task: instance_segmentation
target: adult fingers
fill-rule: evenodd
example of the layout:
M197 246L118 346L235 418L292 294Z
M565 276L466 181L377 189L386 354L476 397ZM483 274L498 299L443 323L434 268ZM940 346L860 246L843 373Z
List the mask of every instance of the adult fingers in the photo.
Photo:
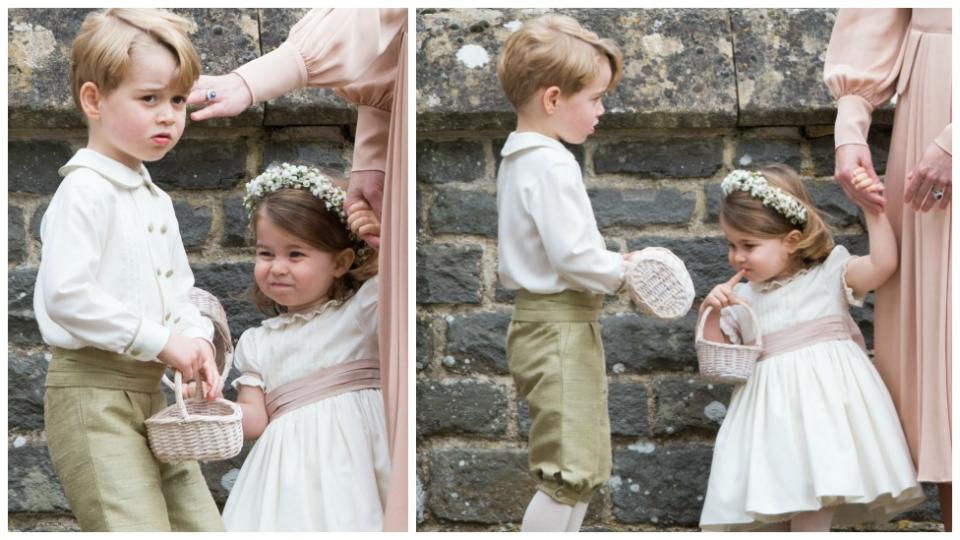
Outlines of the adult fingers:
M379 249L380 245L380 236L367 235L369 236L361 236L362 240L374 249Z
M906 179L906 187L904 193L904 203L913 204L915 200L922 199L929 189L925 173L916 168L907 173Z
M198 79L194 84L189 93L186 105L193 105L205 102L206 100L206 93L211 83L212 76L202 75Z
M940 201L940 209L944 209L950 204L952 191L952 183L948 183L945 187L943 197Z
M190 114L191 120L196 121L203 121L212 118L234 115L229 111L229 106L226 101L221 101L219 102L213 102L201 109L195 111Z
M378 186L366 186L363 193L364 197L368 202L371 208L378 219L382 216L382 209L383 189L382 184Z

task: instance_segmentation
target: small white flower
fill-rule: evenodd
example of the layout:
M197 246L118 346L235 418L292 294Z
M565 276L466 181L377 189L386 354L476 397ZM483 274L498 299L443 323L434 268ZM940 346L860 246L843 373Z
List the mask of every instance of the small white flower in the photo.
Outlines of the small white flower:
M270 167L260 175L246 184L243 202L248 214L251 219L255 213L260 200L266 195L284 188L305 189L324 202L325 208L336 213L345 226L347 222L347 216L343 206L345 199L345 192L317 169L304 166L295 166L288 163ZM362 264L370 254L364 243L351 232L350 237L354 242L357 255L355 265Z
M737 169L728 174L721 183L721 188L725 196L735 191L746 191L752 196L761 200L765 206L775 210L796 225L803 225L807 222L806 208L799 200L779 188L770 185L765 178L759 172Z

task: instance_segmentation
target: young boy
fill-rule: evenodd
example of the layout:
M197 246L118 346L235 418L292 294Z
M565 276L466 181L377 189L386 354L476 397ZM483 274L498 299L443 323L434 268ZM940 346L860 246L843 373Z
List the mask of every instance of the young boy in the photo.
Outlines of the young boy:
M604 357L598 320L604 293L615 293L623 283L626 261L622 255L606 250L575 157L560 143L581 144L593 131L603 110L601 98L619 82L623 57L614 43L582 28L574 19L563 16L546 16L525 22L507 41L498 64L498 76L507 96L517 111L517 129L509 136L501 152L503 158L498 174L499 276L506 288L518 291L506 342L509 366L520 394L528 401L532 420L529 438L529 470L539 481L538 491L527 508L522 525L524 531L578 531L593 493L607 481L612 466Z
M166 406L159 382L166 365L181 371L187 379L199 374L207 384L206 399L214 399L220 387L212 345L213 327L188 300L193 278L181 240L170 197L154 184L142 162L159 160L178 142L185 124L186 96L200 72L199 58L187 36L188 21L163 11L140 9L113 9L88 15L72 47L71 78L73 97L88 123L88 143L58 172L65 177L52 199L41 224L42 254L34 295L34 309L43 338L54 349L46 380L45 425L50 456L81 529L118 531L223 530L219 513L196 462L165 464L155 461L146 438L144 420Z

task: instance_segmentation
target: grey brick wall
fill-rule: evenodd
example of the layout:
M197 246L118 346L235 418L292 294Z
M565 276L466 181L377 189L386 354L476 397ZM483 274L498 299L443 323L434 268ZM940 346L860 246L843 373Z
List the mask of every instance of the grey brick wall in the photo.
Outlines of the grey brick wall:
M86 143L86 131L71 100L68 85L68 57L70 44L88 10L74 9L14 9L9 12L8 33L9 48L8 291L8 529L15 531L38 530L73 530L77 528L48 457L43 428L43 383L50 356L39 335L32 311L32 292L40 253L39 220L59 183L58 168ZM162 160L148 166L155 181L171 195L197 285L217 295L226 307L235 341L245 328L258 324L261 316L243 294L252 282L252 248L248 245L246 216L241 204L243 185L273 161L301 159L348 172L356 110L331 91L305 88L265 105L259 105L234 118L189 124L179 145ZM278 46L306 9L176 9L178 13L198 23L192 39L203 60L203 73L222 74ZM203 471L217 502L222 505L250 445L241 455L230 461L203 465ZM235 392L227 387L227 397L235 400Z
M592 502L585 523L586 530L696 530L708 475L713 442L732 388L708 384L697 376L693 339L696 306L713 285L729 277L725 245L716 220L720 180L732 169L767 161L784 161L800 171L841 242L860 254L866 249L866 238L855 208L832 181L834 107L820 79L824 53L835 16L833 10L652 10L556 10L577 17L585 26L617 41L626 55L623 82L606 100L598 134L572 150L580 161L599 226L610 248L623 253L651 245L666 246L684 259L698 291L693 313L680 320L663 324L640 315L622 298L608 297L601 320L607 360L614 465L612 478ZM535 486L526 471L526 439L530 419L507 371L504 344L513 296L497 281L496 174L501 146L515 118L495 79L496 57L513 24L548 10L460 10L424 9L417 11L417 476L417 521L419 530L516 530ZM925 506L885 526L881 530L936 530L940 525L934 497ZM891 120L889 107L877 114L870 143L882 170ZM853 314L870 340L872 336L872 305Z

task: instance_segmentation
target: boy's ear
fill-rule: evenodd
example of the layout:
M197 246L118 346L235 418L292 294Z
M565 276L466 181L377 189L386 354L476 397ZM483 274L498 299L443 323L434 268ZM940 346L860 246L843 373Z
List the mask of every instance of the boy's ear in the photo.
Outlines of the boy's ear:
M558 101L561 95L561 90L556 86L550 86L544 92L542 98L542 104L546 113L552 115L556 110Z
M103 94L94 82L88 81L83 84L79 91L79 99L82 110L84 114L87 118L96 120L100 118L101 104Z
M798 230L794 229L785 236L783 240L785 246L789 254L793 255L799 247L800 240L802 239L802 233Z
M351 248L346 248L338 253L334 258L334 276L338 279L348 272L356 256L355 251Z

